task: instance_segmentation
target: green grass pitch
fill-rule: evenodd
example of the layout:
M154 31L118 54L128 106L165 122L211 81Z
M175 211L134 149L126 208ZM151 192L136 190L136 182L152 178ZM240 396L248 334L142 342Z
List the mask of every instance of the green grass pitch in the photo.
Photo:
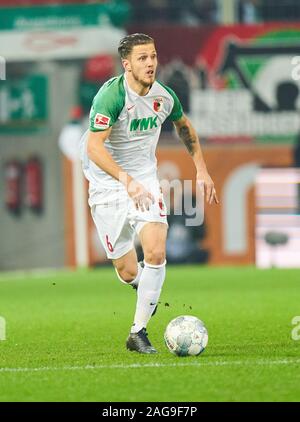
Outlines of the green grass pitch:
M44 274L0 275L0 315L6 319L6 341L0 341L0 401L124 401L129 402L146 401L300 401L300 342L291 338L293 316L300 315L300 270L259 270L252 268L217 268L190 266L169 266L160 305L157 313L148 325L149 337L160 353L152 356L139 355L125 350L125 341L133 318L136 295L132 288L122 285L117 279L111 267L94 270L83 270L75 272L49 272ZM208 329L209 339L207 348L203 354L197 357L175 357L166 349L163 339L163 332L168 322L175 317L184 314L195 315L204 321Z

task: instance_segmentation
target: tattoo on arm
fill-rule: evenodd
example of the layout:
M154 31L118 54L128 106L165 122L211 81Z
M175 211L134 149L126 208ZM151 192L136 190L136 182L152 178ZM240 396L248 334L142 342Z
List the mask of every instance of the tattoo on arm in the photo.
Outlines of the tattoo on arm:
M195 134L191 133L190 128L186 125L179 129L179 136L184 143L188 150L191 155L193 155L195 151L195 148L197 144L197 136L196 138Z

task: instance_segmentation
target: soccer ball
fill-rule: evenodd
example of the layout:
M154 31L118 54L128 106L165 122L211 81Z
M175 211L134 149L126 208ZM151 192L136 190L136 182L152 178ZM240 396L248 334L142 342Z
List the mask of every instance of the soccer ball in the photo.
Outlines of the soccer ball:
M203 322L194 316L179 316L169 322L164 333L164 338L166 345L170 352L179 356L196 356L203 352L207 345L208 341L208 332Z

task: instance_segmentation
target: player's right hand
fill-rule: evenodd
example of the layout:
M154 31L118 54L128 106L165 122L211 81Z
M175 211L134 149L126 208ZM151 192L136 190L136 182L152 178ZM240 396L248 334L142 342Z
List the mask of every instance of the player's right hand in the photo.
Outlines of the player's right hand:
M138 182L134 180L130 180L132 181L128 184L127 189L128 194L133 201L137 210L140 209L143 213L145 210L149 210L151 203L154 204L155 199L154 198L154 197L150 192L146 190L144 186Z

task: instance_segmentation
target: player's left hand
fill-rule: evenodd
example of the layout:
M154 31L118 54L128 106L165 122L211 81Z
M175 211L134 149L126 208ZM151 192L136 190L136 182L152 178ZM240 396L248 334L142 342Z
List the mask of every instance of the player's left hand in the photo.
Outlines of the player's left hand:
M150 209L150 204L154 204L155 200L153 195L140 183L132 179L129 184L128 183L127 190L128 194L134 202L135 206L137 210L139 209L143 212Z
M204 171L198 171L197 174L197 182L200 187L200 189L203 189L203 194L206 194L206 201L211 205L214 201L217 205L219 202L214 185L213 181L206 170L202 170Z

